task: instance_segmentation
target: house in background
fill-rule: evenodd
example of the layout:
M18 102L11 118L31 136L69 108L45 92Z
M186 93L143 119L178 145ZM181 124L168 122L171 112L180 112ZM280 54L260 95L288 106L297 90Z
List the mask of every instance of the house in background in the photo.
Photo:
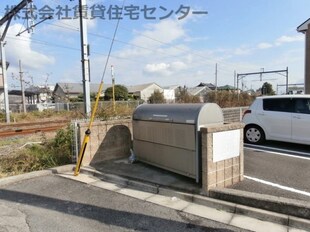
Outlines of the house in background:
M146 102L147 102L149 98L154 92L154 91L158 90L158 91L163 93L164 91L164 89L155 83L150 83L146 84L131 86L127 86L128 92L128 94L132 96L137 99L140 99Z
M237 90L234 86L228 85L223 85L225 86L221 86L217 88L217 90L222 91L237 92Z
M207 93L208 93L212 90L206 86L199 86L201 87L197 87L187 88L188 95L189 93L190 95L199 97L200 101L201 102L205 102Z
M172 85L174 86L169 86L163 87L164 90L163 95L164 93L164 97L167 103L175 103L177 92L178 94L179 89L179 85Z
M53 92L54 99L55 103L60 103L67 102L71 99L77 99L82 93L83 95L83 84L81 83L57 83ZM93 93L97 94L100 84L90 83L90 91L91 95ZM104 96L104 93L106 89L112 86L113 85L107 85L105 84L101 93L100 96Z
M214 84L210 83L202 83L202 82L196 87L202 87L206 86L211 90L216 90L216 86Z

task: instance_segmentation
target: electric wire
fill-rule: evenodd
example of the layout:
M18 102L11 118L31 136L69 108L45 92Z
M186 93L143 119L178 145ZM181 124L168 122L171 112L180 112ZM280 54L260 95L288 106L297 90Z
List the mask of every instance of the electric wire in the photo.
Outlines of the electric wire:
M117 23L113 36L113 38L111 42L111 44L108 55L105 65L101 80L102 83L106 72L106 71L109 60L109 58L111 54L115 39L117 31L118 31L120 21L120 17L119 16ZM121 13L121 15L124 7L124 5L126 0L123 0L122 8Z
M216 63L221 63L222 66L224 64L227 68L231 68L229 72L231 72L233 64L229 64L228 62L224 62L223 60L216 59L212 59L208 57L202 55L195 51L190 50L179 47L180 46L171 45L171 43L164 42L146 35L140 32L134 32L137 34L143 37L156 42L162 45L164 45L177 50L197 56L203 58L204 60ZM120 40L115 39L115 43L116 42L128 45L142 49L147 50L154 51L158 52L158 50L145 47L131 43ZM73 29L73 26L66 23L61 22L64 26L57 25L50 23L50 25L74 31L79 31L79 29L75 27ZM113 39L111 38L97 33L89 32L90 35L100 37L109 40ZM119 28L120 28L126 31L131 32L129 29L120 25ZM177 56L173 55L169 55L165 58L173 57L180 58ZM110 22L108 21L108 23L112 23ZM204 62L203 60L200 62ZM165 52L160 52L163 53Z

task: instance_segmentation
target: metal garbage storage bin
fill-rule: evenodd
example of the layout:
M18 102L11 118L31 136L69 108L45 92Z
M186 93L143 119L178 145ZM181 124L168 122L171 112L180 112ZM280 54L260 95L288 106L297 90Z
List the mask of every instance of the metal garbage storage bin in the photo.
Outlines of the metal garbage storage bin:
M222 110L216 103L208 103L204 104L144 104L137 107L133 114L133 147L137 160L195 179L197 183L201 180L201 141L200 128L206 125L215 124L224 124L224 119Z

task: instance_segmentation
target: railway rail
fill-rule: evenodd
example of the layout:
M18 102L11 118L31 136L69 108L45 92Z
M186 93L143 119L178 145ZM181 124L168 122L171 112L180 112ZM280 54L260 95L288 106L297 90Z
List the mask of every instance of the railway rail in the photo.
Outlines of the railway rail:
M56 131L66 126L69 122L68 120L60 120L56 121L43 121L39 122L21 123L4 124L0 125L0 138L13 136L22 135L32 134L40 132L51 132Z

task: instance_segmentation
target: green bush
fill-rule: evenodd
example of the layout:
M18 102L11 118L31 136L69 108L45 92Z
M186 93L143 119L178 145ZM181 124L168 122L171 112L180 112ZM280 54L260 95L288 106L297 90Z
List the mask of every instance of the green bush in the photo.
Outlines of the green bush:
M62 165L68 164L72 162L71 156L72 136L72 129L70 125L66 129L62 129L57 132L55 138L42 144L38 144L32 145L21 150L16 154L12 156L5 156L0 159L0 175L4 173L6 175L14 175L33 171L40 170L57 166Z

